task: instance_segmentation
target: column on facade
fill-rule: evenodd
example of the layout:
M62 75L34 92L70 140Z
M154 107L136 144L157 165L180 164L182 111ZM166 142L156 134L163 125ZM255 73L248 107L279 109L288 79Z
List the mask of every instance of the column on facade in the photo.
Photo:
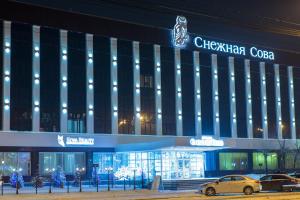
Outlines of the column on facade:
M10 90L11 82L10 84L11 78L11 22L9 21L3 21L3 87L3 104L2 123L2 127L4 131L9 131L10 129Z
M38 26L33 26L32 29L32 39L33 37L32 46L32 130L37 133L40 129L40 27Z
M295 108L294 93L294 89L293 72L293 68L292 66L288 66L288 80L289 90L288 88L289 94L289 103L290 119L291 135L291 139L297 139L296 133L296 129L295 112Z
M276 127L277 137L278 139L282 139L282 124L281 107L281 103L280 86L280 81L279 66L278 64L274 64L274 71L275 77L274 75L275 89L275 99L276 117Z
M246 116L247 130L247 134L248 138L253 138L253 127L252 110L252 103L251 86L251 82L250 65L250 61L249 59L245 59L244 61L245 77L245 83L246 105Z
M219 103L218 84L218 71L217 60L217 56L216 54L212 54L211 57L212 83L212 93L213 111L213 125L214 135L216 139L220 138L220 124L219 107Z
M233 57L229 57L228 59L229 73L228 72L229 78L229 82L230 100L230 112L231 130L231 137L233 138L237 138L237 130L236 107L236 101L235 84L235 80L234 63L234 59Z
M133 50L133 88L134 112L134 132L136 135L140 135L141 133L141 120L140 122L141 117L141 113L140 94L140 63L139 46L139 42L135 41L132 42Z
M60 79L61 81L60 90L60 130L63 134L64 133L68 131L67 125L68 121L68 60L67 62L68 57L68 53L67 36L67 31L65 30L60 30Z
M264 62L260 62L259 64L260 72L260 85L261 103L262 120L263 138L263 139L267 139L268 137L268 126L267 109L267 103L266 86L265 68L265 64Z
M183 134L182 115L182 97L181 78L181 61L180 50L179 48L175 48L174 51L175 55L174 57L175 77L175 102L176 120L176 135L178 136L182 136Z
M111 78L111 128L112 134L118 134L118 71L117 52L117 39L115 38L110 38L110 52L111 68L110 72Z
M199 52L194 50L193 55L194 81L194 99L195 117L195 135L200 138L202 135L202 127L201 108L201 97L200 78L200 65Z
M94 133L94 74L93 55L93 35L91 34L86 34L86 113L87 133Z
M162 107L161 88L161 65L160 50L160 46L158 45L154 45L154 72L155 90L155 101L156 127L156 134L158 135L162 135Z

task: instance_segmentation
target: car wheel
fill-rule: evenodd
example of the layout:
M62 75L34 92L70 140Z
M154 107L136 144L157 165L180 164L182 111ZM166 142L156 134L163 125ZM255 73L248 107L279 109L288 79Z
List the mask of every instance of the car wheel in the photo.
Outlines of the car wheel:
M244 194L247 195L251 195L253 192L253 188L249 186L248 186L244 188Z
M212 196L216 194L216 192L214 188L210 187L206 189L205 194L207 196Z

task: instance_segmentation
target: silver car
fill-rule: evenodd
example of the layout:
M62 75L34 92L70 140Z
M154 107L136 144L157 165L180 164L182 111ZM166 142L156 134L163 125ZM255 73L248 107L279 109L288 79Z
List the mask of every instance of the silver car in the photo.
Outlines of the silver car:
M200 185L200 193L204 193L205 195L210 196L220 193L243 193L247 195L251 195L254 192L259 192L261 189L260 181L251 178L247 176L241 175L229 175L221 178L213 182L210 182Z

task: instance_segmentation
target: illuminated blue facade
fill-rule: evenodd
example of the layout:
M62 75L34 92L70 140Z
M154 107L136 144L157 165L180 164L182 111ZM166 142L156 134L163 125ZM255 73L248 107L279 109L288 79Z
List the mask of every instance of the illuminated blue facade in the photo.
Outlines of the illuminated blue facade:
M1 29L2 41L2 130L0 137L0 143L4 163L10 163L5 172L18 168L24 168L28 176L37 168L42 175L60 165L67 173L72 174L78 168L85 168L89 177L93 164L99 164L98 173L105 174L105 168L112 167L117 177L120 170L125 167L128 171L139 170L139 175L151 180L155 175L161 175L163 179L191 179L233 173L263 173L268 162L271 170L283 169L294 170L292 165L294 152L287 153L285 165L281 166L279 150L281 142L286 141L287 148L293 149L299 136L300 118L297 114L300 110L300 95L299 90L300 70L296 67L277 63L277 52L262 49L254 46L234 45L223 41L219 42L188 32L187 19L180 15L173 30L159 30L174 34L169 40L176 43L168 45L159 41L152 43L129 39L124 36L120 38L110 35L100 35L96 33L85 33L55 27L51 28L40 25L25 24L3 20ZM13 161L7 161L5 152L9 151L10 155L20 154L20 149L25 149L26 153L18 155L22 161L20 167ZM296 163L296 168L300 168L300 163Z

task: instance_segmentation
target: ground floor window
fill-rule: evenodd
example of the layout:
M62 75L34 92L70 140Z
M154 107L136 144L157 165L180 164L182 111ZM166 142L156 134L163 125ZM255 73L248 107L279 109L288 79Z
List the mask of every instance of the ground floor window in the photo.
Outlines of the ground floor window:
M17 171L26 176L31 174L31 162L30 153L28 152L0 152L0 154L1 166L0 171L2 175L7 176L11 175L14 171Z
M85 152L40 152L39 154L40 174L46 174L57 169L57 168L61 168L65 174L73 174L75 173L77 169L86 169L86 165Z
M220 170L246 170L248 166L248 155L247 153L231 152L221 152L223 153L219 153L219 162Z
M192 152L170 151L164 151L160 152L133 152L111 153L93 153L93 163L98 164L99 168L97 169L97 173L105 175L107 173L107 169L111 168L116 178L122 178L123 176L127 176L131 179L135 172L135 176L139 177L143 176L143 178L151 180L154 176L159 175L164 179L184 179L199 178L204 177L204 160L202 152Z
M287 154L286 152L285 159L285 168L288 169L299 169L300 167L300 154L295 152L288 152Z
M268 153L258 152L254 152L253 155L253 169L256 170L265 170L267 163L267 168L273 170L278 168L278 158L277 153Z

